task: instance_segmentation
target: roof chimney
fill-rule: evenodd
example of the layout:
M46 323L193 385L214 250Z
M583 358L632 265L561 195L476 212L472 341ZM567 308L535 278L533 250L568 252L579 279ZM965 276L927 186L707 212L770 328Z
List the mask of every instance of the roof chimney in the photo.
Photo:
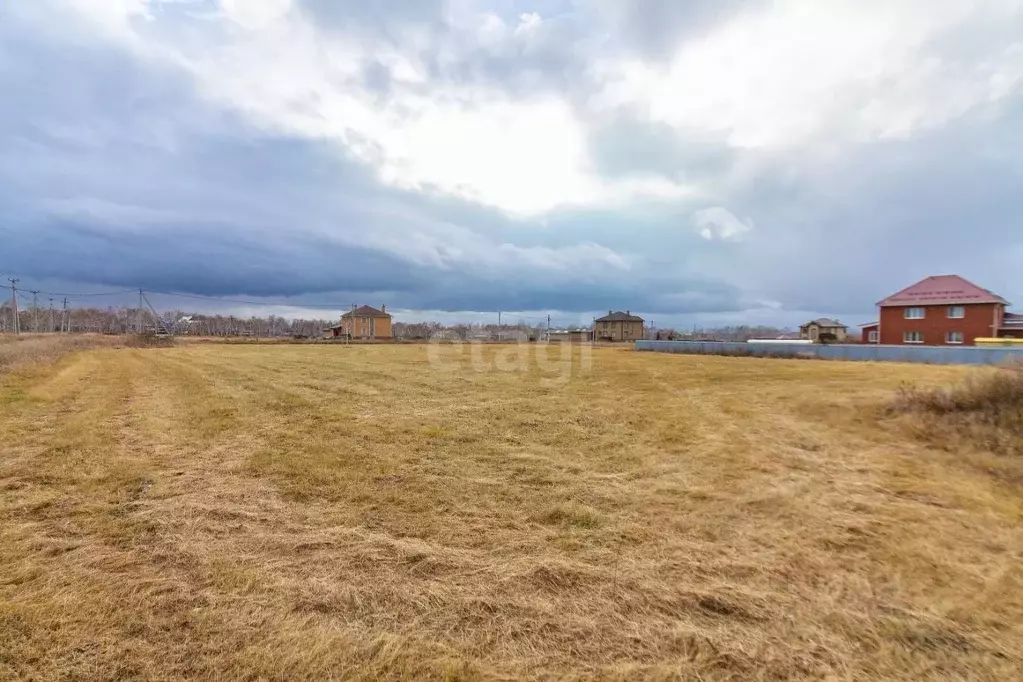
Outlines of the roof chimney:
M381 308L381 312L386 313L386 305L382 305Z
M627 315L631 315L631 311L627 310L626 313Z
M609 315L610 315L614 312L613 311L609 309L608 314Z

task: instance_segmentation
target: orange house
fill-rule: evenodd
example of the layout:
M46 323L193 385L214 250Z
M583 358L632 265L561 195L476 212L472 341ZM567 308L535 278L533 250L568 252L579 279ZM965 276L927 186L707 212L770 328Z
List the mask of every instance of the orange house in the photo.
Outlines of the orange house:
M386 305L378 309L369 306L363 305L341 316L341 323L338 336L348 336L354 339L381 340L389 340L393 337L392 330L392 316L386 312Z
M974 345L974 339L1012 335L1016 316L1006 312L1008 302L1003 298L956 275L942 275L928 277L878 302L879 320L863 326L862 339L863 343L938 345Z

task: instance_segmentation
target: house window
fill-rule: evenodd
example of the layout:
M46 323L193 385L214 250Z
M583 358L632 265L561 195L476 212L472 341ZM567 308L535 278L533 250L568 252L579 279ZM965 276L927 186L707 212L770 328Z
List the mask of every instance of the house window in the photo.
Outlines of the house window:
M922 307L911 307L905 309L904 318L907 319L925 319L925 309Z
M923 343L923 337L922 332L916 331L906 331L903 336L904 343Z
M963 332L951 331L946 333L946 342L949 344L960 344L964 343L964 337Z
M949 319L961 319L965 317L965 308L962 306L949 306L947 315Z
M872 330L868 332L868 342L873 343L877 343L879 339L879 334L878 330Z

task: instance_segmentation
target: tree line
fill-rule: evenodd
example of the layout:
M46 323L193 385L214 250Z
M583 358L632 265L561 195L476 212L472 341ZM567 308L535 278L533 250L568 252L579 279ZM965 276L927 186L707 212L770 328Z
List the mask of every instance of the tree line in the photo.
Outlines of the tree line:
M192 313L180 310L165 311L155 318L151 310L125 307L53 309L40 307L21 309L18 317L21 331L29 333L59 332L113 334L166 331L174 334L217 337L296 338L319 338L331 327L338 324L338 319L291 319L270 315L266 317ZM447 325L436 322L394 322L391 329L397 339L426 340L441 338L456 340L535 340L544 338L547 326L540 324L472 324L462 323ZM753 338L775 338L792 333L787 329L768 326L741 326L680 330L672 328L648 328L645 337L653 339L743 341ZM9 302L0 304L0 332L14 331L13 309Z

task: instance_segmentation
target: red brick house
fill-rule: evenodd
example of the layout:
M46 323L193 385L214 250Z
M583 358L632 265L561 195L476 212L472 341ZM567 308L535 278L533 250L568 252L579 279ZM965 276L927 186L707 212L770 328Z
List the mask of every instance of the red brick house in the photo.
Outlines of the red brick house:
M1023 338L1023 325L1016 321L1020 316L1004 311L1009 303L1003 298L956 275L930 276L878 302L879 321L861 326L863 343L931 345L974 345L974 339L1018 335Z

